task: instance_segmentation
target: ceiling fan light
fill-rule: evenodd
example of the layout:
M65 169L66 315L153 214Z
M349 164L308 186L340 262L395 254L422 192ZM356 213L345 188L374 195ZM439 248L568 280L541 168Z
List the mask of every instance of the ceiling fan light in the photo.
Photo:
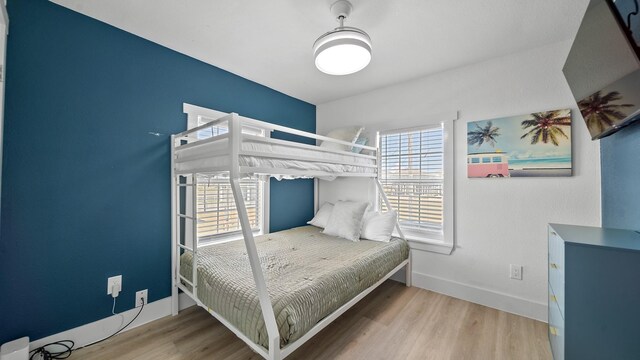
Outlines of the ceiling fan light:
M371 60L371 38L363 31L357 28L342 27L323 35L314 43L313 48L316 67L321 71L327 74L334 75L348 75L359 71L365 68Z

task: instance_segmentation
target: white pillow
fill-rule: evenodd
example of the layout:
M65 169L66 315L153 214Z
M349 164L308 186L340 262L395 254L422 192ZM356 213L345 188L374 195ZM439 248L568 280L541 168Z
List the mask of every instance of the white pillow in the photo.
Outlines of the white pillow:
M362 229L360 237L363 239L385 242L389 242L391 238L392 233L397 221L397 211L391 211L384 213L370 211L365 214L363 221Z
M356 127L349 127L339 128L331 131L325 136L339 140L345 141L353 144L358 138L364 127L354 126ZM327 141L323 141L320 146L327 149L345 151L351 151L351 146L344 145L331 142Z
M339 201L334 206L334 207L328 222L323 232L328 235L340 237L353 241L359 241L363 218L365 212L369 204L365 202Z
M307 222L307 224L322 228L326 227L333 210L334 206L332 203L325 202L319 209L313 219Z

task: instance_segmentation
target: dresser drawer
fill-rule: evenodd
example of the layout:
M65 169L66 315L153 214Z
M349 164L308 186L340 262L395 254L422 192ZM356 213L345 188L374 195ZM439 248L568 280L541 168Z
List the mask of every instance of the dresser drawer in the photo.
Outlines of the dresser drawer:
M555 360L560 360L564 359L564 348L565 332L564 319L561 314L559 308L556 303L549 301L549 328L548 333L552 351ZM549 289L549 293L553 294L552 289Z
M563 317L565 312L565 285L564 248L564 241L549 227L549 267L548 271L549 281L549 285L551 289L549 302L555 302L557 305Z
M562 265L564 268L564 258L565 254L564 247L564 241L560 237L553 229L552 227L549 227L548 242L549 263L554 263L558 265Z
M564 274L564 269L560 268L559 265L549 262L549 286L550 290L549 295L549 304L553 303L557 306L561 313L564 318L565 310L565 297Z

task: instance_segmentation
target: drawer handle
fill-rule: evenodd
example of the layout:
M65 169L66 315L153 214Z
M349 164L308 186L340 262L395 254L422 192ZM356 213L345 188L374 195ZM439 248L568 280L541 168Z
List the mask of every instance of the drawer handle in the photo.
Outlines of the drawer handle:
M551 294L550 299L552 302L557 302L557 300L556 296L552 295Z
M557 328L553 327L554 326L549 326L549 330L552 335L557 336L558 334Z
M550 267L554 269L558 269L558 265L554 263L550 263Z

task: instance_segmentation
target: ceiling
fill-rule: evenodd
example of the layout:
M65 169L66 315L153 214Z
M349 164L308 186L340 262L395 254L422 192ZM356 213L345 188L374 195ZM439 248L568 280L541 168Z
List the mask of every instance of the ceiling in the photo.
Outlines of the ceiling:
M333 0L102 0L51 0L56 3L167 47L310 103L319 104L465 65L572 38L576 32L589 0L457 0L351 0L355 9L345 25L362 28L371 36L373 44L373 58L369 66L359 73L340 77L323 74L315 68L311 49L314 39L338 25L328 10Z

